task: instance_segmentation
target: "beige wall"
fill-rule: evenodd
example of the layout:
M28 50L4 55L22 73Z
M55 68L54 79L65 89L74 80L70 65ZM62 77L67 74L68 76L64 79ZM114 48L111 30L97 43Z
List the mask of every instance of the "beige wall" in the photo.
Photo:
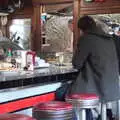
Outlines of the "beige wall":
M50 43L50 47L48 47L48 51L51 52L65 52L68 46L70 46L71 42L70 41L72 33L71 32L68 27L68 19L69 21L70 17L63 17L57 16L53 16L52 18L47 21L46 26L46 39L48 43L49 45Z

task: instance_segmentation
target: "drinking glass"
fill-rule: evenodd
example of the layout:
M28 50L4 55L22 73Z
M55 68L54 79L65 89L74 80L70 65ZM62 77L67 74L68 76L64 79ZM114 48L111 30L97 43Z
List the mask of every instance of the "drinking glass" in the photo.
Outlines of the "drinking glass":
M60 54L58 60L59 58L59 65L62 66L63 66L64 56L63 54Z

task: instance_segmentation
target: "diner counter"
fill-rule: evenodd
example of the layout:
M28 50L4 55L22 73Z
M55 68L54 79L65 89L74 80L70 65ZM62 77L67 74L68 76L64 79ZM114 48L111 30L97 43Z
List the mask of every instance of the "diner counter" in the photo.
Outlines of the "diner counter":
M10 71L0 72L0 90L11 88L22 87L27 86L31 86L31 85L33 86L37 84L53 83L56 82L64 82L66 81L75 79L77 74L78 73L76 69L72 68L72 66L66 66L62 67L61 65L61 67L57 66L51 66L47 68L42 68L36 69L33 71Z
M51 66L48 68L43 68L37 69L33 71L29 71L7 72L1 72L0 75L0 114L6 113L19 111L21 114L24 111L25 114L32 115L32 106L41 102L45 102L53 100L55 100L55 91L61 86L63 82L72 81L76 79L78 72L77 70L72 68L72 66L67 66L61 67L55 66Z

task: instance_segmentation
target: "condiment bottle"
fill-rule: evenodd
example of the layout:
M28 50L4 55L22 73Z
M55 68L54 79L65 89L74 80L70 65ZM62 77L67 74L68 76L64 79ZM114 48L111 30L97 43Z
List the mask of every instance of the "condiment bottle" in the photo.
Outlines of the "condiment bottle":
M6 61L10 63L12 58L12 49L10 47L7 52L7 56Z
M26 54L26 62L27 66L29 66L28 70L34 70L35 60L36 53L33 51L28 51Z

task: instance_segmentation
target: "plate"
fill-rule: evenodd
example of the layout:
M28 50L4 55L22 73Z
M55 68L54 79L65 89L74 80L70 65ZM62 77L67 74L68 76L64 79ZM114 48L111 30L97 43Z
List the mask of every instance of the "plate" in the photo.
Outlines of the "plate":
M34 66L35 69L43 68L47 68L51 65L46 65L42 66Z

